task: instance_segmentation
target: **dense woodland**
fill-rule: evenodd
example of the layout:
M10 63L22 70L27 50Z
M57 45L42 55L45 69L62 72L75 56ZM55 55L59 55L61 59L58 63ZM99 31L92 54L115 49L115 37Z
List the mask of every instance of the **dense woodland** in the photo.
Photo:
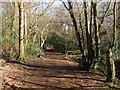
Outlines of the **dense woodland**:
M98 72L103 74L106 76L105 83L110 83L109 86L113 87L117 84L116 88L119 88L120 70L119 66L120 62L120 3L116 0L105 1L103 0L76 0L76 2L72 0L65 0L67 1L61 0L41 0L38 2L25 2L21 0L19 2L16 0L13 2L0 2L2 14L1 20L2 18L2 27L0 38L1 54L1 58L8 62L15 62L24 64L32 59L46 58L46 53L48 52L55 53L59 53L63 55L62 60L69 61L77 63L79 70L90 72ZM58 54L54 57L59 56ZM77 90L82 90L81 88ZM103 89L98 89L101 90Z

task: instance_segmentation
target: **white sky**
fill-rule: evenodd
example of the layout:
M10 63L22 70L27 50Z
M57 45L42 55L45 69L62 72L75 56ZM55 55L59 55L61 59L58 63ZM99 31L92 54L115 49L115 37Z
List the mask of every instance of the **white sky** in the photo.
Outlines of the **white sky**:
M42 0L22 0L22 1L27 2L39 2ZM15 0L0 0L0 2L14 2ZM113 2L116 1L114 0L103 0L103 1L107 2L111 2L109 1ZM82 1L84 0L70 0L74 2ZM41 1L49 2L54 0L43 0ZM61 0L64 1L68 1L66 0ZM116 0L118 2L119 1L120 1L120 0ZM54 1L58 1L60 0L56 0ZM89 1L91 0L87 0L85 1ZM19 1L21 0L16 0L18 1ZM97 0L92 0L95 1ZM98 1L99 1L100 0L98 0Z

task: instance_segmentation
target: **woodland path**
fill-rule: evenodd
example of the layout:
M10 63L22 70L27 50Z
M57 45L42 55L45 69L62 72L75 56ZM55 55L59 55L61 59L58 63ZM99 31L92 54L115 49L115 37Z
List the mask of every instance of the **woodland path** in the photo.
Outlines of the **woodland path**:
M63 56L64 55L56 54L50 54L45 57L46 58L29 59L25 64L23 63L15 63L17 62L6 63L4 67L4 89L2 90L111 90L104 86L105 76L101 74L89 72L82 71L78 70L77 66L78 64L74 62L66 60L62 60Z

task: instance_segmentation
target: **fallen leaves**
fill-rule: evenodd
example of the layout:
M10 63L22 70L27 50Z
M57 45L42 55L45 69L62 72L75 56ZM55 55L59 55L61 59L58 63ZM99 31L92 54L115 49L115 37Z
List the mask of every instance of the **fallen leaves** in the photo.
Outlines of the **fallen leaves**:
M47 89L51 88L55 90L63 89L67 90L66 89L70 90L72 88L74 90L73 88L80 88L75 90L79 90L81 88L92 88L91 90L95 90L93 88L98 88L98 90L100 90L99 87L104 87L103 82L105 80L105 76L100 74L90 72L80 71L74 68L75 66L76 68L78 64L77 63L65 60L52 59L44 58L44 60L38 59L33 60L29 60L29 61L25 63L34 66L32 67L27 66L19 64L14 63L14 64L9 63L5 66L4 71L5 79L5 83L10 84L8 85L13 86L21 88L49 88ZM35 65L40 66L38 67L34 67Z

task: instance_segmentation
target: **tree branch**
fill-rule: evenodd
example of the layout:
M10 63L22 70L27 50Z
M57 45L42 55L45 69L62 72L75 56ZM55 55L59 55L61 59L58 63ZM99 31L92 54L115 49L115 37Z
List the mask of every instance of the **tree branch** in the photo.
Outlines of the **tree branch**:
M67 6L64 1L60 0L63 4L65 8L69 11L70 10Z

